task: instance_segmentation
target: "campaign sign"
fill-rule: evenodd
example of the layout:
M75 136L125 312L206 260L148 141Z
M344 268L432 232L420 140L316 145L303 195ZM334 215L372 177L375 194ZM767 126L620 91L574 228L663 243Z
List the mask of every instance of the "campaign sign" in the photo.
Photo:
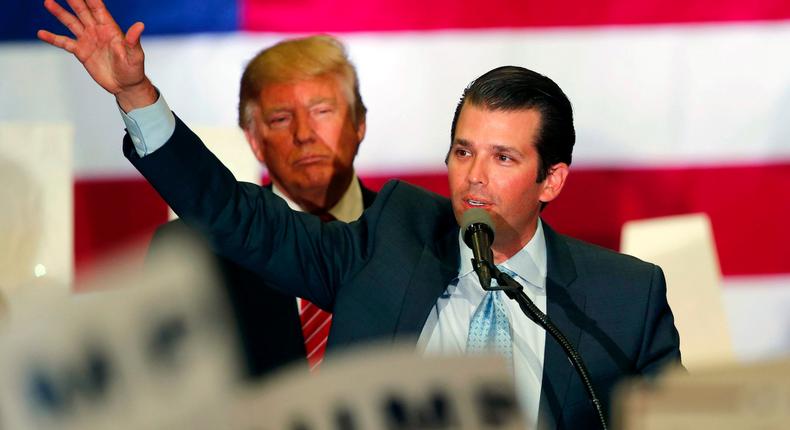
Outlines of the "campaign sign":
M294 430L330 429L334 430L461 429L526 429L525 420L519 409L511 370L501 358L484 356L464 357L426 357L415 353L413 344L395 347L383 346L347 350L340 356L328 356L317 372L310 373L302 366L282 373L257 388L251 389L238 401L233 428L249 430L285 429Z
M736 362L721 290L721 274L710 219L704 214L686 214L649 219L628 221L623 228L621 251L661 266L666 278L667 298L673 312L675 324L680 334L680 347L683 357L683 364L690 372Z
M176 246L172 252L161 250L146 270L119 264L97 276L83 290L91 292L69 296L46 295L13 309L9 323L0 334L0 429L64 429L219 428L225 421L222 411L240 372L233 327L229 319L227 304L210 265L197 245Z
M74 135L74 127L63 123L0 122L0 222L0 296L12 294L21 284L36 278L46 278L52 285L67 286L72 282L74 241L73 236L73 166L72 159Z
M707 429L730 430L750 429L773 430L787 429L790 422L790 360L786 359L773 362L723 366L689 373L681 368L651 381L647 380L632 381L621 386L616 394L614 417L616 428L649 430L674 429L678 430Z

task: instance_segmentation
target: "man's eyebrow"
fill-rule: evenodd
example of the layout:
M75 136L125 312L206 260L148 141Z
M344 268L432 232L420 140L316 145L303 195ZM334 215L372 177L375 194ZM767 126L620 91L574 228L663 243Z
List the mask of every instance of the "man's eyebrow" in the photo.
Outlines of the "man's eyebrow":
M520 156L523 155L521 151L516 148L512 146L504 145L495 145L491 148L496 152L499 153L505 152L503 153L512 153Z
M491 150L496 153L509 153L520 156L523 156L523 153L515 147L507 145L496 144L491 146ZM473 146L471 142L468 140L460 138L456 138L452 145L467 148L469 148Z
M323 103L327 103L332 105L336 105L337 101L332 97L314 97L309 100L309 105L312 106Z
M290 109L284 106L274 106L263 111L264 116L282 112L290 112Z

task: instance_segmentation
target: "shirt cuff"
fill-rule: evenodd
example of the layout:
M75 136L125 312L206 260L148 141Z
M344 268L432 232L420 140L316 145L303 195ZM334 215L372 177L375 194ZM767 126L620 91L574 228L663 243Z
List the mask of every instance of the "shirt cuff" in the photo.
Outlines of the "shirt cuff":
M128 114L118 107L132 143L137 153L141 158L155 151L164 145L170 138L173 134L175 129L175 117L161 94L154 104L141 108L132 110Z

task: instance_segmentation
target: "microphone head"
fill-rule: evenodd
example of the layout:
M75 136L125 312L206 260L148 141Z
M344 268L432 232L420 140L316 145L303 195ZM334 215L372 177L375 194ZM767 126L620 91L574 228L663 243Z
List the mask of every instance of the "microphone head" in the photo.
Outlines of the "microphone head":
M482 230L486 232L490 243L493 243L495 235L495 228L490 214L481 208L472 208L463 213L461 223L461 227L464 233L463 234L464 242L471 247L471 235L476 230Z

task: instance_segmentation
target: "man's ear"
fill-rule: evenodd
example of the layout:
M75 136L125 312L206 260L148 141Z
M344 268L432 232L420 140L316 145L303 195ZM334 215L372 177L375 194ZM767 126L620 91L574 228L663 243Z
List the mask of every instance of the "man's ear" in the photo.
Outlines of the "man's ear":
M260 163L265 164L264 147L264 140L261 136L261 134L257 128L258 125L263 124L260 120L260 111L258 106L252 105L248 112L248 118L243 130L245 137L255 157Z
M362 142L365 136L366 130L366 115L363 114L361 118L358 119L356 126L356 132L358 140L358 142Z
M265 164L264 149L262 141L254 130L251 130L251 126L243 130L246 139L253 153L256 158L260 163Z
M555 199L560 193L563 188L569 173L569 166L565 163L557 163L549 168L547 176L543 182L542 189L539 199L542 202L546 203Z

